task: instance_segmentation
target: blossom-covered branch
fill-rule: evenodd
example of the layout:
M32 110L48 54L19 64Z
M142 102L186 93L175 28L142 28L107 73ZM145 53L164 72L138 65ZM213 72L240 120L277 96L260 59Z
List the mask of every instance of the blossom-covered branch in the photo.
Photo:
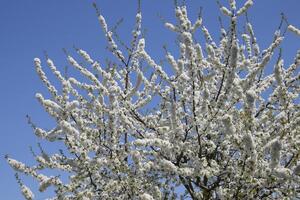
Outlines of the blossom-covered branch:
M229 0L230 8L219 5L221 11L230 22L229 28L220 27L221 37L219 41L213 39L200 15L194 23L189 19L186 6L175 6L176 24L166 22L164 26L179 37L179 56L175 57L171 51L165 48L167 64L158 63L146 49L147 40L141 33L142 14L138 8L130 48L122 49L98 8L97 11L98 19L108 42L109 49L115 58L110 68L91 57L87 51L76 49L78 59L66 52L67 60L84 78L62 76L52 60L47 57L46 62L63 87L61 93L48 79L43 69L43 62L38 58L34 59L36 70L40 78L51 94L50 100L38 93L36 97L49 115L55 120L56 124L50 131L31 124L37 137L53 142L60 141L66 146L66 152L49 155L42 150L40 155L35 155L37 165L30 167L7 156L7 160L14 170L36 178L40 184L40 191L44 191L50 186L55 187L55 195L52 199L193 199L261 199L272 196L279 199L299 197L300 154L299 147L300 115L299 108L299 80L300 50L296 55L293 63L287 66L279 55L271 74L266 75L262 72L271 67L273 58L284 39L284 34L276 29L273 42L266 49L261 50L250 22L245 23L246 30L240 35L239 26L239 18L246 13L253 4L253 0L248 0L241 8L237 8L235 0ZM68 182L64 182L57 176L45 176L40 171L47 168L60 170L70 174ZM34 195L16 176L25 199L33 199ZM197 28L202 32L206 41L198 42ZM299 30L289 24L288 29L299 35ZM149 67L150 73L144 71L144 66Z

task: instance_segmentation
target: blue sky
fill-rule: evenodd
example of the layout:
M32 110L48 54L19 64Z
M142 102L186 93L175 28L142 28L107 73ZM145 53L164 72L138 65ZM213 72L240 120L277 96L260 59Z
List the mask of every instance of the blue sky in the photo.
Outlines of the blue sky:
M8 154L13 157L29 164L33 164L33 159L29 149L30 145L37 151L37 142L41 142L34 135L25 117L27 113L32 117L33 121L42 127L51 128L53 121L49 119L47 115L34 97L36 92L47 93L35 72L33 65L33 57L40 57L44 61L44 53L45 49L49 56L61 70L67 64L62 48L66 49L73 53L73 45L89 52L97 59L103 62L111 55L105 50L106 44L94 10L92 6L92 1L74 0L29 0L25 1L15 0L0 0L0 7L0 118L0 199L13 200L22 199L18 186L14 178L14 173L4 160L4 155ZM299 0L256 0L249 13L250 20L253 24L259 42L265 48L273 39L272 34L279 24L281 11L285 13L290 23L300 27ZM173 0L142 0L143 28L147 29L146 34L146 49L158 60L164 58L162 45L166 44L171 51L174 44L174 34L164 29L158 14L167 20L174 21L173 7ZM118 29L118 33L126 42L134 24L137 4L135 0L98 0L97 3L110 26L114 25L120 18L124 17L124 22ZM203 7L204 24L209 28L214 38L218 38L219 29L217 18L220 14L214 0L186 0L191 19L195 20L200 6ZM286 65L290 62L300 45L300 39L289 32L283 46L283 55L286 60ZM53 143L42 143L49 152L55 152L58 146ZM25 178L25 182L37 189L37 183ZM44 199L49 193L44 194L36 193L37 199ZM228 1L221 0L222 4Z

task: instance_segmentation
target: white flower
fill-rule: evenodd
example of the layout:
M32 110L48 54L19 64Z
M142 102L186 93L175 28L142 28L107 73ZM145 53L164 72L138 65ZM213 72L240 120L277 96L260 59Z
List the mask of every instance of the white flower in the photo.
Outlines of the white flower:
M232 12L227 9L227 8L223 6L223 7L220 8L223 14L227 16L232 16Z
M280 156L280 152L282 148L281 142L276 139L274 140L270 143L270 147L271 159L270 167L273 168L277 167L278 163L279 165Z
M290 169L281 167L279 168L275 168L273 172L273 173L276 177L284 179L288 179L290 178L292 173Z
M51 178L46 178L46 177L42 180L41 180L39 188L39 191L42 192L46 190L51 184L51 180L52 182Z
M290 31L300 36L300 30L294 26L293 25L289 25L288 28Z
M172 24L167 22L165 23L165 27L172 31L177 32L178 30L178 28Z
M151 195L147 193L142 193L144 194L140 195L140 199L143 200L154 200L154 199Z
M243 141L245 145L245 148L246 154L251 155L254 153L255 149L255 144L251 133L246 133L244 137L243 136Z
M34 194L33 193L27 186L23 185L21 187L21 191L26 200L33 200L34 198Z
M15 170L19 172L28 172L28 170L25 164L16 160L11 158L7 158L7 161L11 167Z
M238 16L246 12L253 4L253 0L247 0L243 7L238 10L237 12L237 16Z

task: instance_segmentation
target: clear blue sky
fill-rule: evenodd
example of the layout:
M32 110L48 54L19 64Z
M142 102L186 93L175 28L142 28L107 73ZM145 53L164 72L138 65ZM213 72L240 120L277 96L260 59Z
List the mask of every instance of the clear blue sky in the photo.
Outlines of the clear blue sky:
M103 63L109 54L105 49L106 44L94 10L92 6L92 1L76 0L25 0L0 0L0 112L0 199L11 200L22 199L18 186L14 178L14 173L2 157L6 154L32 165L33 159L28 147L31 146L37 151L36 143L40 141L35 137L26 121L25 115L29 114L36 123L42 127L51 128L52 122L34 97L36 92L47 94L36 74L33 65L33 57L41 57L44 62L43 51L46 50L57 66L62 69L67 63L61 48L65 48L74 54L72 46L83 48L89 52ZM290 22L296 26L300 27L299 0L256 0L249 14L250 19L253 23L257 36L258 42L265 47L270 43L273 38L272 34L280 22L280 13L284 12ZM169 31L165 30L158 14L169 20L174 21L173 7L173 0L142 0L143 27L147 29L146 40L146 47L156 59L164 58L162 44L166 44L171 49L174 45L174 35L168 36ZM125 18L124 23L119 27L118 31L125 41L128 37L134 24L134 18L137 5L136 0L98 0L97 3L110 25L114 25L121 17ZM186 0L192 20L196 18L199 7L203 7L204 24L211 30L213 36L218 39L218 25L217 18L220 14L214 0ZM300 39L288 32L284 45L283 55L289 63L300 45ZM50 143L42 143L49 152L55 152L57 145ZM24 182L37 189L37 183L25 178ZM37 199L43 199L50 193L42 194L36 192ZM228 1L221 0L222 4Z

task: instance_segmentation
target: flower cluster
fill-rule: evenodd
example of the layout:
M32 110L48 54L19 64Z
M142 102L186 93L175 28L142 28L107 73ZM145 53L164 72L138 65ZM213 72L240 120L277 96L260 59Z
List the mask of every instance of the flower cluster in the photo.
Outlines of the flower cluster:
M30 167L7 156L7 161L17 172L32 176L40 182L39 190L43 192L50 186L55 187L55 195L52 199L183 199L263 199L271 196L279 199L299 197L300 164L299 139L300 126L299 97L300 90L299 81L300 50L296 55L293 63L288 66L284 63L280 52L273 70L269 69L285 36L279 29L275 31L273 41L267 49L261 50L250 22L246 22L244 32L239 34L239 17L247 12L253 4L253 0L247 0L241 8L237 8L236 0L229 0L230 8L226 8L219 3L220 9L230 24L227 28L222 27L219 41L213 39L200 15L194 24L189 18L186 6L176 6L175 11L177 24L165 22L165 27L178 36L179 56L165 47L167 64L156 62L146 50L146 41L141 32L142 13L138 10L130 48L122 49L122 44L118 45L114 31L110 31L105 19L97 8L98 19L108 42L109 49L116 58L105 68L82 49L76 49L78 60L66 52L68 63L81 73L83 78L63 77L51 59L47 58L46 63L60 82L62 90L56 89L48 79L38 58L34 59L36 70L40 78L51 94L50 100L38 93L36 98L55 121L57 125L50 130L38 127L31 122L34 132L43 140L63 142L66 147L65 151L50 155L41 150L41 155L34 155L38 165ZM68 182L64 183L58 177L42 175L39 171L48 168L60 170L70 174ZM33 199L34 195L18 178L25 199ZM200 43L197 39L198 29L203 33L205 41ZM299 30L291 25L287 25L289 30L299 35ZM264 73L267 69L273 73Z

